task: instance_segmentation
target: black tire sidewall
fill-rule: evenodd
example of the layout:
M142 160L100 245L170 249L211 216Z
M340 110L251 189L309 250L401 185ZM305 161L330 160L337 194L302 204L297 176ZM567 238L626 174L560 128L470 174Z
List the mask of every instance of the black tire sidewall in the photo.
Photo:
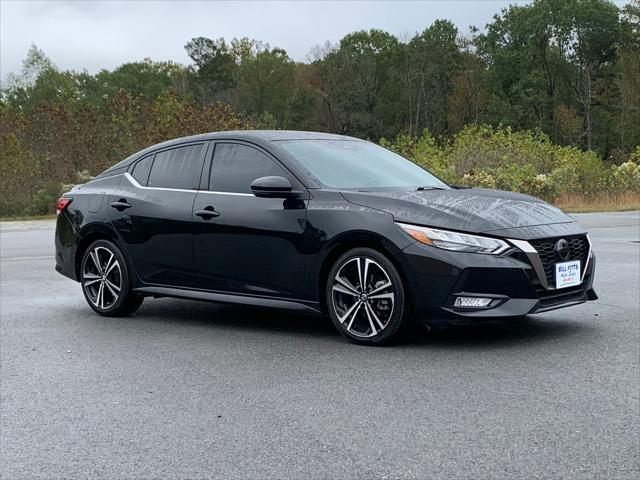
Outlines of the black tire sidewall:
M100 239L95 241L85 250L82 260L80 274L82 291L85 298L90 307L96 312L104 316L115 316L126 315L131 312L130 303L133 299L131 289L131 285L126 261L119 248L112 241ZM82 278L85 266L91 251L97 247L102 247L108 249L115 255L120 267L122 278L122 282L119 299L107 309L101 309L95 306L87 294Z
M336 260L329 273L325 287L325 300L327 311L333 323L340 333L355 343L365 345L378 346L387 344L396 339L399 332L407 323L408 309L406 298L406 289L401 276L394 264L383 254L374 249L362 247L347 251ZM348 261L356 257L368 257L382 265L396 288L396 298L394 304L394 311L388 325L376 336L369 338L357 337L346 330L339 321L333 306L332 290L333 280L341 267Z

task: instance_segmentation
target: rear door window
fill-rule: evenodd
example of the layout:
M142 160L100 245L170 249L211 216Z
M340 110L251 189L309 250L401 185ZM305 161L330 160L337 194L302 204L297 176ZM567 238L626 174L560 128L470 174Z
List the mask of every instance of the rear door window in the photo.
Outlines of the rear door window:
M203 143L202 144L186 146L163 151L156 154L149 176L148 183L148 187L169 188L192 190L198 189L203 160L202 152L204 147Z
M251 184L255 179L266 176L283 176L288 177L283 169L269 156L257 149L243 144L223 143L216 144L210 178L210 190L214 191L234 193L251 193Z

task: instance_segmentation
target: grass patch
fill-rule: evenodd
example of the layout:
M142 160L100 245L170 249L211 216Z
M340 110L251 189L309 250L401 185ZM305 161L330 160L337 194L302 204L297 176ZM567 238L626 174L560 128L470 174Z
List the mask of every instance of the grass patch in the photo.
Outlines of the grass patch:
M588 197L576 195L568 195L560 197L554 204L559 208L568 213L610 212L617 211L629 211L640 210L640 193L626 193L617 195L607 195L595 197Z
M49 220L53 220L57 218L57 215L53 214L48 215L36 215L30 216L26 215L16 216L0 216L0 221L4 222L7 221L26 221Z

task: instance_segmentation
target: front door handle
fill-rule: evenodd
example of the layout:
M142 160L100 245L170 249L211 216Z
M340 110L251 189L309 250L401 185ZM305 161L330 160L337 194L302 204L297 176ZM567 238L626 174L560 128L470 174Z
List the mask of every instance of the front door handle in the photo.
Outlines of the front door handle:
M122 198L121 200L115 201L110 204L111 207L114 208L119 211L122 211L131 207L131 203L130 205L126 200Z
M214 217L217 217L221 214L215 210L213 206L208 206L203 209L200 209L195 211L195 215L200 217L204 219L204 220L208 220Z

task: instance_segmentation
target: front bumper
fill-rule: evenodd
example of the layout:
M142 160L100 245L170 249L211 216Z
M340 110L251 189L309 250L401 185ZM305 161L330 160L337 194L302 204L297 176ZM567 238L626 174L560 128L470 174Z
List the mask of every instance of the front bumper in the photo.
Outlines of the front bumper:
M533 256L517 249L500 256L496 256L446 251L418 243L414 243L403 250L397 258L407 276L415 319L420 323L430 323L443 320L480 319L515 317L562 308L598 299L593 287L596 258L590 250L580 286L556 289L549 285L532 260ZM494 299L488 308L455 307L456 296L478 296Z

